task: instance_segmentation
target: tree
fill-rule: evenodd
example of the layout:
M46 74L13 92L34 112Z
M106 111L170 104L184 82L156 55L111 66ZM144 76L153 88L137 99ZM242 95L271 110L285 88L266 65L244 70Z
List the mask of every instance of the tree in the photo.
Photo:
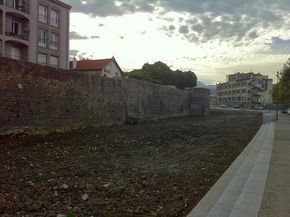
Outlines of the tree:
M186 87L195 87L197 78L194 72L189 71L185 72L183 72L179 70L174 71L169 68L165 63L159 62L155 62L157 63L151 64L147 63L143 65L142 69L133 70L133 71L127 73L128 77L134 79L142 80L146 81L163 85L173 85L180 89L184 89Z
M281 103L290 103L290 57L287 62L284 65L284 66L281 71L276 74L279 76L279 80L277 84L273 87L273 97L274 101Z

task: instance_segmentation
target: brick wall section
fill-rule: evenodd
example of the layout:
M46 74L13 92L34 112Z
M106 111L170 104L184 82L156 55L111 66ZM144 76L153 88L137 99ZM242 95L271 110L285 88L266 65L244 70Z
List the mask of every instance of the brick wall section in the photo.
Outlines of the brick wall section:
M59 132L91 126L100 126L118 124L124 124L129 117L138 118L161 118L191 114L207 114L209 106L209 91L206 89L190 89L186 91L125 78L119 79L112 79L79 73L30 63L26 63L5 58L0 58L0 134L19 133L24 132L32 134L44 134L52 132Z

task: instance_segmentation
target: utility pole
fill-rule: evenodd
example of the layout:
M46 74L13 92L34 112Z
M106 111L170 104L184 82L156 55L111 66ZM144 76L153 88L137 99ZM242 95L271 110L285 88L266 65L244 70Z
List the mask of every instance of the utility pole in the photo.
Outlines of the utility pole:
M279 96L279 83L278 85L279 81L279 73L278 70L276 75L277 79L277 83L276 86L277 84L276 89L277 87L276 91L277 89L276 103L276 120L278 120L278 114L279 106L278 102Z

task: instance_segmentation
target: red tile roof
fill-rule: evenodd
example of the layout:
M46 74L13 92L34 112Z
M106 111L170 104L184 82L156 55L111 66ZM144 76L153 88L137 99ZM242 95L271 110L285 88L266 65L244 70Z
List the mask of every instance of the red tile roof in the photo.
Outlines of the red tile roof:
M77 71L81 71L96 70L102 70L105 66L109 64L113 61L120 71L122 76L124 76L124 74L122 70L118 64L114 57L113 57L109 59L87 60L83 60L77 61L77 64L75 69L73 69L73 61L70 61L70 69Z
M99 59L97 60L83 60L77 61L77 66L74 70L82 71L91 70L100 70L102 69L112 61L112 59Z

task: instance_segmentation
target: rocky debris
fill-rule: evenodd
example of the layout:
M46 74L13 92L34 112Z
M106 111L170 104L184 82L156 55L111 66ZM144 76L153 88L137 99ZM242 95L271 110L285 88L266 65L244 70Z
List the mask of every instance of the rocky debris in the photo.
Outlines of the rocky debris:
M206 118L202 117L193 117L175 118L136 125L130 125L96 128L91 128L60 134L53 134L46 137L13 136L9 137L0 137L0 216L7 217L23 216L36 217L42 216L51 217L61 217L94 216L107 217L112 216L133 217L138 216L155 217L181 217L186 215L224 172L248 143L260 126L261 118L258 114L236 113L221 114L215 113Z
M103 185L104 188L108 188L111 184L112 183L108 183Z
M89 199L89 195L87 193L83 195L82 196L81 198L83 198L81 199L85 201Z
M62 184L60 187L60 189L68 189L70 187L66 184Z

